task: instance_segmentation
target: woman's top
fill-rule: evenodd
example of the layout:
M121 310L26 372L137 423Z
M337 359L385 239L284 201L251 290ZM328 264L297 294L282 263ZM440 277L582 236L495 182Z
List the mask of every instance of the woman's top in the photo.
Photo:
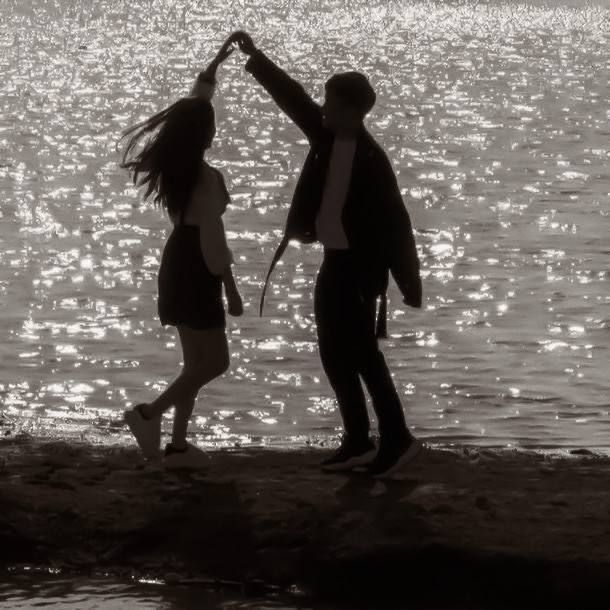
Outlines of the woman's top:
M221 172L204 162L198 179L188 204L181 214L170 214L170 219L174 225L183 224L199 227L199 238L201 250L204 260L210 272L220 276L233 261L233 257L227 243L222 216L225 211L230 198Z

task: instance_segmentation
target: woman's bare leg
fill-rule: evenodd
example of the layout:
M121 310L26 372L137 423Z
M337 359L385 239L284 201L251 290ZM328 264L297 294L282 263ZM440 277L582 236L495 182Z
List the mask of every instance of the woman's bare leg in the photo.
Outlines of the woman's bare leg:
M177 448L185 447L187 429L199 389L226 371L229 365L229 358L228 345L224 329L194 330L187 327L179 327L186 371L193 371L193 375L197 377L200 385L192 395L185 394L176 401L172 434L172 445Z
M189 422L196 400L196 395L191 398L185 398L176 403L175 407L172 431L172 437L171 444L174 448L179 449L186 447L186 435Z

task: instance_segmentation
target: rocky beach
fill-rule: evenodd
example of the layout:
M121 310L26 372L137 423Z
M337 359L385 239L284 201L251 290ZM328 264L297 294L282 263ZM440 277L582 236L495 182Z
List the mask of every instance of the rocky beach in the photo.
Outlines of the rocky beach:
M0 563L13 574L26 566L53 570L59 573L157 579L170 583L239 587L245 592L298 591L307 598L336 603L338 607L399 607L408 599L424 607L536 607L603 608L610 597L610 458L586 450L549 453L483 449L452 450L427 447L409 468L388 480L374 480L363 474L327 475L318 469L326 450L315 447L282 450L259 448L211 451L207 467L195 470L165 470L161 464L146 463L133 448L38 440L22 435L0 441Z

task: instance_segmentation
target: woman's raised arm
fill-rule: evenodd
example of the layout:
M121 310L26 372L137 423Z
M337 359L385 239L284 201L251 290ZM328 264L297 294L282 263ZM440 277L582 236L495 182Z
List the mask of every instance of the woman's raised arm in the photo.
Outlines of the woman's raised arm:
M231 39L228 39L221 47L217 54L207 67L200 72L191 90L190 96L203 97L209 100L213 97L216 82L216 74L218 66L233 53L234 49Z

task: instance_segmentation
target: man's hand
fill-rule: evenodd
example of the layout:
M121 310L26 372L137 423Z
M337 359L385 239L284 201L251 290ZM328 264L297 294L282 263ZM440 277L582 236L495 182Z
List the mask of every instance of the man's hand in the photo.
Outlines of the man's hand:
M402 301L407 305L416 308L422 308L422 284L421 279L418 279L409 285L409 289L407 294Z
M247 55L251 55L256 52L256 48L250 35L243 31L234 31L230 36L227 41L231 43L237 42L241 51Z

